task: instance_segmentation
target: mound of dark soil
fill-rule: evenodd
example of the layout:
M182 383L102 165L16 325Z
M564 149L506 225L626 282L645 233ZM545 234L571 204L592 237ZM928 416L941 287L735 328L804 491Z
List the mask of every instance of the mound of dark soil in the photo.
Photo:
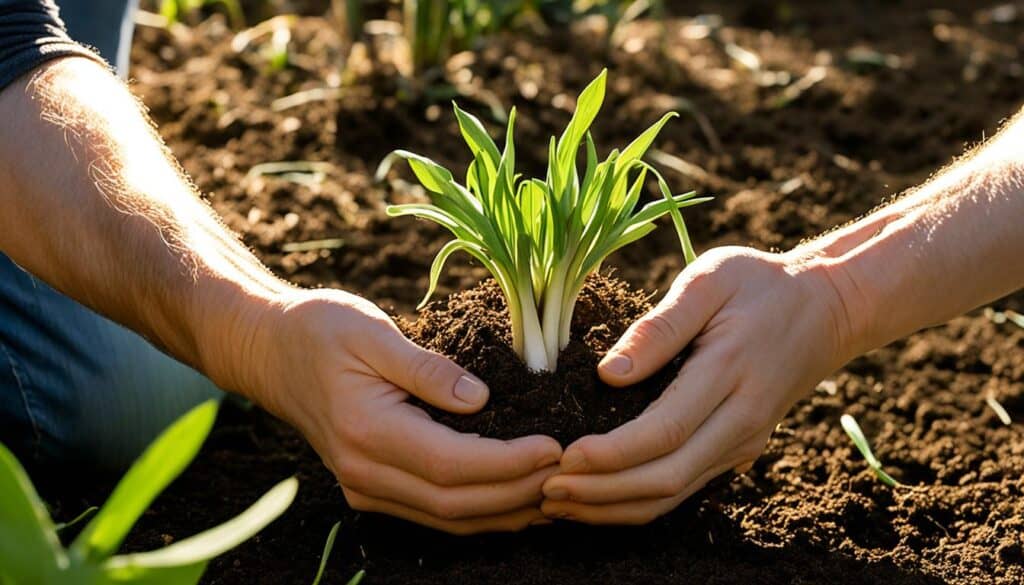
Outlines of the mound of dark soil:
M570 342L560 354L555 372L532 372L511 349L511 335L505 298L495 280L487 280L476 288L451 295L444 304L436 303L421 313L416 321L400 319L398 324L408 336L419 344L449 357L484 380L491 389L490 401L480 412L469 416L460 416L423 405L435 419L458 430L503 439L539 434L553 437L564 446L587 434L605 433L638 416L666 387L681 367L682 357L675 359L659 372L641 383L627 388L613 388L603 383L596 374L597 363L630 324L650 308L649 297L620 280L594 274L588 278L575 309Z

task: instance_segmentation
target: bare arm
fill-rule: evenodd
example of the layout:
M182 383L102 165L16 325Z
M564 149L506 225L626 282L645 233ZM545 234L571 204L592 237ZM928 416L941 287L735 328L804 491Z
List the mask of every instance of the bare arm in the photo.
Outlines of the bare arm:
M520 529L543 518L539 510L540 488L562 451L552 438L532 437L507 442L462 435L436 423L406 401L409 393L453 412L474 412L486 402L489 393L482 382L441 356L418 347L402 335L389 317L369 302L339 290L303 291L277 280L220 224L169 156L131 93L103 67L87 59L72 58L51 62L0 92L0 249L20 265L77 300L147 336L172 355L198 368L224 389L244 394L301 430L337 477L352 507L391 514L453 532Z
M203 371L225 389L242 392L252 387L220 348L252 345L256 313L248 308L269 304L289 287L271 275L219 222L172 161L132 95L100 65L83 59L71 58L49 64L0 93L0 116L5 122L0 148L0 248L20 265L68 295L143 334L177 358Z
M688 344L695 350L664 394L645 414L606 435L584 437L564 451L561 474L545 482L545 514L594 523L642 523L664 514L719 474L733 468L746 468L759 456L778 420L822 379L859 354L1007 294L1024 285L1024 115L1020 115L996 137L905 197L850 225L783 254L769 254L746 248L722 248L706 253L679 276L663 302L633 325L600 364L600 376L613 385L627 385L652 374Z
M853 354L859 354L902 337L925 326L937 324L1024 286L1024 173L1024 113L1009 122L997 136L898 201L849 226L802 248L819 256L839 288L846 309Z

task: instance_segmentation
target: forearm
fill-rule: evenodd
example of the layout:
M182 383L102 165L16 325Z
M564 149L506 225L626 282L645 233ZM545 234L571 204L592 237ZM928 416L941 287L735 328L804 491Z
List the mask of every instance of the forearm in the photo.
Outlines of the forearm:
M796 252L818 258L831 276L844 306L842 328L852 355L873 349L927 326L939 323L1024 286L1024 157L1024 117L1018 116L996 137L905 197L849 226L798 248Z
M260 306L270 303L288 287L275 278L223 227L179 170L128 89L101 66L79 57L50 63L0 93L0 119L4 120L0 149L0 251L62 292L142 334L179 359L200 369L227 390L244 391L248 384L234 362L250 348Z

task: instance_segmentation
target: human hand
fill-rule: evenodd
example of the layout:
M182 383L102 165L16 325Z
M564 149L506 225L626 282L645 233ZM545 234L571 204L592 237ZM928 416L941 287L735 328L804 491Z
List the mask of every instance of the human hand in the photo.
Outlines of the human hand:
M292 291L286 294L281 306L272 310L253 343L255 362L261 364L253 379L253 398L268 410L293 424L302 432L336 476L352 509L385 513L452 533L517 530L546 521L539 509L542 482L556 471L562 448L550 437L534 436L504 442L460 433L432 421L423 410L407 403L410 393L439 408L459 413L477 412L487 401L489 391L481 381L444 357L419 347L403 336L388 316L364 299L336 290Z
M677 376L658 400L636 419L604 435L585 436L568 447L561 458L561 472L545 481L543 511L547 516L597 524L642 524L666 513L718 475L735 468L745 472L762 451L779 419L822 379L848 360L849 322L840 296L825 266L794 253L773 255L735 246L707 252L681 274L658 306L631 326L598 366L600 377L615 387L636 383L657 371L689 344L694 349Z

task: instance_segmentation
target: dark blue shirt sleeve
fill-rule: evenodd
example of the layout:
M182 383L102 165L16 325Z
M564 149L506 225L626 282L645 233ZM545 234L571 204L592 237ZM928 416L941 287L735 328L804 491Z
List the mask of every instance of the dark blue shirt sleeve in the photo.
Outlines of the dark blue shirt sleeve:
M59 11L53 0L0 0L0 91L15 80L49 60L60 57L75 55L86 57L103 63L99 56L87 48L75 42L69 37L59 16Z

